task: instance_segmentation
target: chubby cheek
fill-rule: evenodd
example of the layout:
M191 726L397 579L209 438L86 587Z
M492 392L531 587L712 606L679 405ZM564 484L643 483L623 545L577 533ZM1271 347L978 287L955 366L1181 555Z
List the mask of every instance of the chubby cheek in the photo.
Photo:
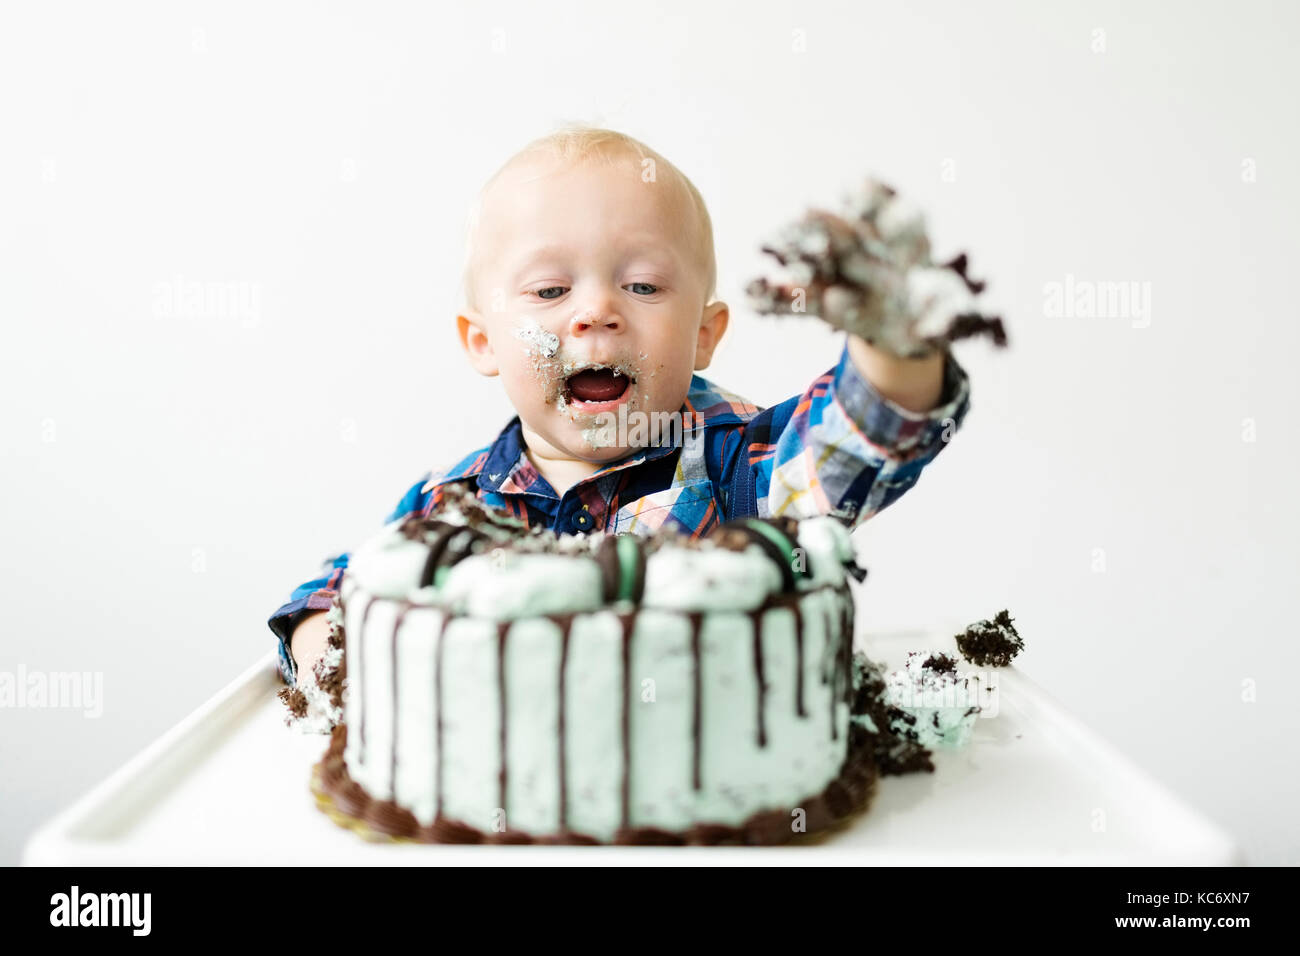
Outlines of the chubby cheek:
M544 405L546 401L545 389L541 381L525 361L518 355L501 356L498 352L500 374L504 390L513 407L521 413L527 413Z
M545 401L548 384L554 376L548 362L529 350L524 343L513 341L504 345L498 353L501 375L505 378L508 393L517 398L534 401Z
M682 352L679 347L677 354L658 363L658 366L652 380L655 384L661 400L671 404L675 401L674 408L678 407L688 391L693 373L693 356Z

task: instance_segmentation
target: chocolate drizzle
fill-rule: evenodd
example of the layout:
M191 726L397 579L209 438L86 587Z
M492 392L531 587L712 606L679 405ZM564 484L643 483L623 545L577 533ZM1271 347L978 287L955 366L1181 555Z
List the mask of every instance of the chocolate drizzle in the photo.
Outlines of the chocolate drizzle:
M692 717L692 786L695 791L702 790L701 765L702 721L701 629L703 614L696 611L688 614L691 629L692 681L692 698L693 702Z
M568 798L567 775L566 678L571 629L574 615L566 614L557 619L561 632L558 691L558 751L559 817L561 830L568 831Z
M619 614L621 629L621 655L623 684L624 688L621 721L622 772L620 801L621 827L626 830L630 826L631 760L630 720L632 699L634 694L631 671L631 648L636 619L636 614Z
M804 701L804 652L803 629L803 615L801 598L796 596L792 604L794 622L795 644L795 658L796 712L797 717L806 717L807 713Z
M361 682L367 676L365 660L365 645L364 640L365 624L370 612L377 600L376 596L370 595L363 608L361 620L358 629L358 640L357 640L360 676L353 678ZM363 763L366 744L365 736L366 724L365 718L366 704L366 696L363 688L360 694L361 703L357 717L359 740L358 761Z
M398 656L398 633L407 614L413 605L407 600L400 605L393 624L391 643L392 677L392 743L390 755L390 778L394 801L396 801L396 771L397 765L399 716L398 705L398 670L397 666Z
M824 630L824 644L820 661L819 672L820 681L823 686L830 682L832 663L831 656L832 652L831 645L831 614L829 608L823 607L822 619Z
M762 618L764 611L760 608L749 613L752 629L753 651L756 684L757 690L756 701L757 742L760 748L765 748L767 744L765 717L765 704L766 686L764 674L764 663L762 643Z
M506 659L507 637L512 621L502 621L497 623L498 643L498 685L500 732L499 738L500 754L499 787L499 807L506 812L508 820L507 796L508 774L508 749Z
M423 588L432 584L442 552L450 538L460 529L456 526L439 522L430 527L434 534L433 540L428 542L429 550L419 578L419 586Z
M443 770L445 762L444 743L444 724L443 720L444 704L443 665L446 633L453 618L449 611L444 611L438 633L435 651L435 699L436 705L435 726L437 759L435 775L436 816L441 819L443 811Z
M807 717L804 690L804 643L802 602L803 594L783 595L776 603L779 606L789 609L793 615L794 635L794 676L796 717Z
M852 661L854 634L854 621L855 607L850 590L846 587L837 591L842 600L841 607L842 614L841 627L843 694L844 703L851 706L853 696Z
M841 645L843 640L842 628L834 637L834 644L830 646L830 665L829 674L823 671L823 684L829 684L829 698L830 732L832 741L838 740L836 705L838 700L839 688L840 659L842 655ZM831 614L828 609L825 618L828 645L830 644L832 628Z

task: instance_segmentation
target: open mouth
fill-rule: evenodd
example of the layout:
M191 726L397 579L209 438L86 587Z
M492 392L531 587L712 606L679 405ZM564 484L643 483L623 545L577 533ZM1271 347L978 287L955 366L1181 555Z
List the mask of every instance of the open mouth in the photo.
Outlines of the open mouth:
M567 378L565 382L565 396L568 401L582 405L600 405L619 402L629 391L635 379L611 367L583 369Z

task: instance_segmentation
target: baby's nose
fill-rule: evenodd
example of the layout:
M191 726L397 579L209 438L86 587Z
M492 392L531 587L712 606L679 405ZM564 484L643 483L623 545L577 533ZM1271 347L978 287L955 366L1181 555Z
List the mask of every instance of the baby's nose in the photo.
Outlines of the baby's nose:
M621 329L622 325L621 319L615 314L611 312L604 312L592 309L585 309L574 315L570 322L570 334L579 335L584 334L595 328L603 328L609 331L616 331Z

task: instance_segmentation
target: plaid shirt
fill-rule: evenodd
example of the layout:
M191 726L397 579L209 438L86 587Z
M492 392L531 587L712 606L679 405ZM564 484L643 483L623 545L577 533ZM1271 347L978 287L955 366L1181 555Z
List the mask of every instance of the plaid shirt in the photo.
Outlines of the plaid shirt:
M907 492L960 425L969 408L969 378L950 353L945 360L940 405L928 413L912 413L882 398L854 366L845 343L838 365L815 378L805 392L764 410L695 374L681 413L686 424L681 443L653 445L606 465L559 496L528 459L517 415L492 443L469 454L444 471L427 474L410 487L384 522L436 509L449 483L464 482L486 503L507 510L528 524L566 533L607 532L649 534L666 527L696 537L704 535L722 521L742 517L838 515L851 530ZM301 585L267 622L279 639L280 671L288 683L297 679L288 641L297 623L313 612L328 609L349 560L347 553L327 559L318 577Z

